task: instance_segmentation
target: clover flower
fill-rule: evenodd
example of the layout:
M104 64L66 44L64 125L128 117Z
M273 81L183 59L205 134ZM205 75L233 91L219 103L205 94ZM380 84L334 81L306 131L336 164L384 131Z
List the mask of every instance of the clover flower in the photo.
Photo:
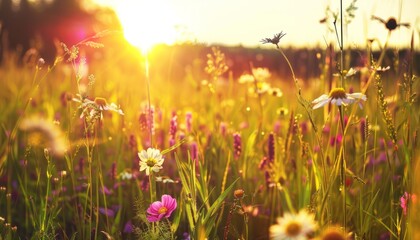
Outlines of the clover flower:
M312 104L314 104L313 109L316 109L321 107L329 103L335 104L335 105L339 106L343 105L346 106L356 101L357 100L361 100L366 101L366 95L365 95L361 93L346 93L343 88L333 88L329 94L329 95L324 94L312 101Z
M315 231L318 225L315 223L313 214L308 213L306 210L302 210L297 214L285 213L284 216L277 219L277 224L273 225L269 228L270 239L277 240L282 240L286 239L293 240L301 240L308 239L308 235L309 235Z
M146 170L146 175L150 175L150 171L159 172L159 170L163 168L162 165L164 161L164 159L162 155L158 149L152 148L148 148L147 151L143 150L142 151L138 153L138 155L141 161L140 162L140 171Z
M177 206L177 202L175 198L173 198L169 195L164 194L161 198L161 201L156 201L151 204L147 210L147 220L150 222L155 222L159 221L163 218L169 218L174 210L175 210Z

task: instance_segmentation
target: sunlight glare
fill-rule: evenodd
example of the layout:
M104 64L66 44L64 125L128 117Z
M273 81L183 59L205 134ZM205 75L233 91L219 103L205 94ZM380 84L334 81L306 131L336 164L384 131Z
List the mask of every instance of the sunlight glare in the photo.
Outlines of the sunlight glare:
M143 1L127 0L125 1L116 1L114 8L121 23L123 28L125 38L133 45L140 48L143 51L147 52L153 45L161 43L172 44L176 41L176 17L167 0Z

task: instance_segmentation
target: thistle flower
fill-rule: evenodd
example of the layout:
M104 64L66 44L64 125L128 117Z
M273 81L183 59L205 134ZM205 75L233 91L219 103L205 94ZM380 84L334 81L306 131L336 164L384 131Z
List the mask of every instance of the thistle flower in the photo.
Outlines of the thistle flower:
M372 20L377 20L385 25L386 28L390 31L394 30L398 27L403 26L408 28L411 25L408 23L397 23L396 19L392 17L390 18L386 21L384 19L374 16L372 16Z
M321 107L329 103L336 104L334 105L340 106L342 105L347 106L347 105L352 103L359 99L360 100L366 101L366 95L365 95L361 93L346 93L343 88L333 88L329 94L329 95L324 94L312 101L312 104L314 104L313 109L316 109Z
M279 44L281 38L285 36L287 34L282 32L284 31L282 31L279 33L274 35L273 38L265 38L260 41L264 44L269 43L276 45L277 48L279 48L278 44Z
M141 161L140 162L140 171L146 170L146 175L149 175L151 170L155 172L159 172L159 170L163 168L162 165L164 161L164 159L159 150L154 148L148 148L147 151L143 150L142 151L138 153L138 155Z
M164 194L161 198L161 201L157 201L152 203L147 210L147 215L148 213L147 220L150 222L155 222L159 221L163 218L169 218L174 210L175 210L177 206L177 202L175 198L173 198L169 195Z
M314 215L309 213L305 210L300 210L298 214L285 213L284 216L277 219L277 224L271 226L269 230L270 234L270 239L277 240L282 240L286 239L293 240L302 240L309 239L308 236L316 230L317 226L314 220Z

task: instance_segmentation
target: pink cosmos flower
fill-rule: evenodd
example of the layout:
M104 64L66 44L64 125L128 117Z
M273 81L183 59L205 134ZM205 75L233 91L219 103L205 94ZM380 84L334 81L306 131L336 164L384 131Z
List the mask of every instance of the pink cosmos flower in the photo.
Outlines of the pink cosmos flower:
M163 218L168 218L176 208L177 207L177 203L175 198L173 198L169 195L166 195L166 194L161 197L161 201L157 201L152 203L147 210L147 215L148 213L147 220L150 222L155 222L159 221Z

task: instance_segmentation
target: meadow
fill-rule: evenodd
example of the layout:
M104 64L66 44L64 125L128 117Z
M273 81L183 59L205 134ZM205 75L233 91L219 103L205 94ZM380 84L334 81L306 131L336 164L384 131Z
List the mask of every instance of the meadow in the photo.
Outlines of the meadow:
M300 60L297 50L282 48L280 39L288 35L261 36L264 49L225 53L228 48L187 44L176 47L156 46L146 55L128 44L115 32L102 32L76 44L57 43L58 56L47 63L34 48L20 56L18 52L6 51L0 69L1 88L0 97L0 239L370 239L420 239L420 225L418 200L419 188L418 136L420 115L417 93L419 89L416 42L401 54L384 40L378 43L369 41L365 49L347 49L333 42L330 47L312 49L305 52L305 60ZM382 46L377 53L371 49L378 45Z

